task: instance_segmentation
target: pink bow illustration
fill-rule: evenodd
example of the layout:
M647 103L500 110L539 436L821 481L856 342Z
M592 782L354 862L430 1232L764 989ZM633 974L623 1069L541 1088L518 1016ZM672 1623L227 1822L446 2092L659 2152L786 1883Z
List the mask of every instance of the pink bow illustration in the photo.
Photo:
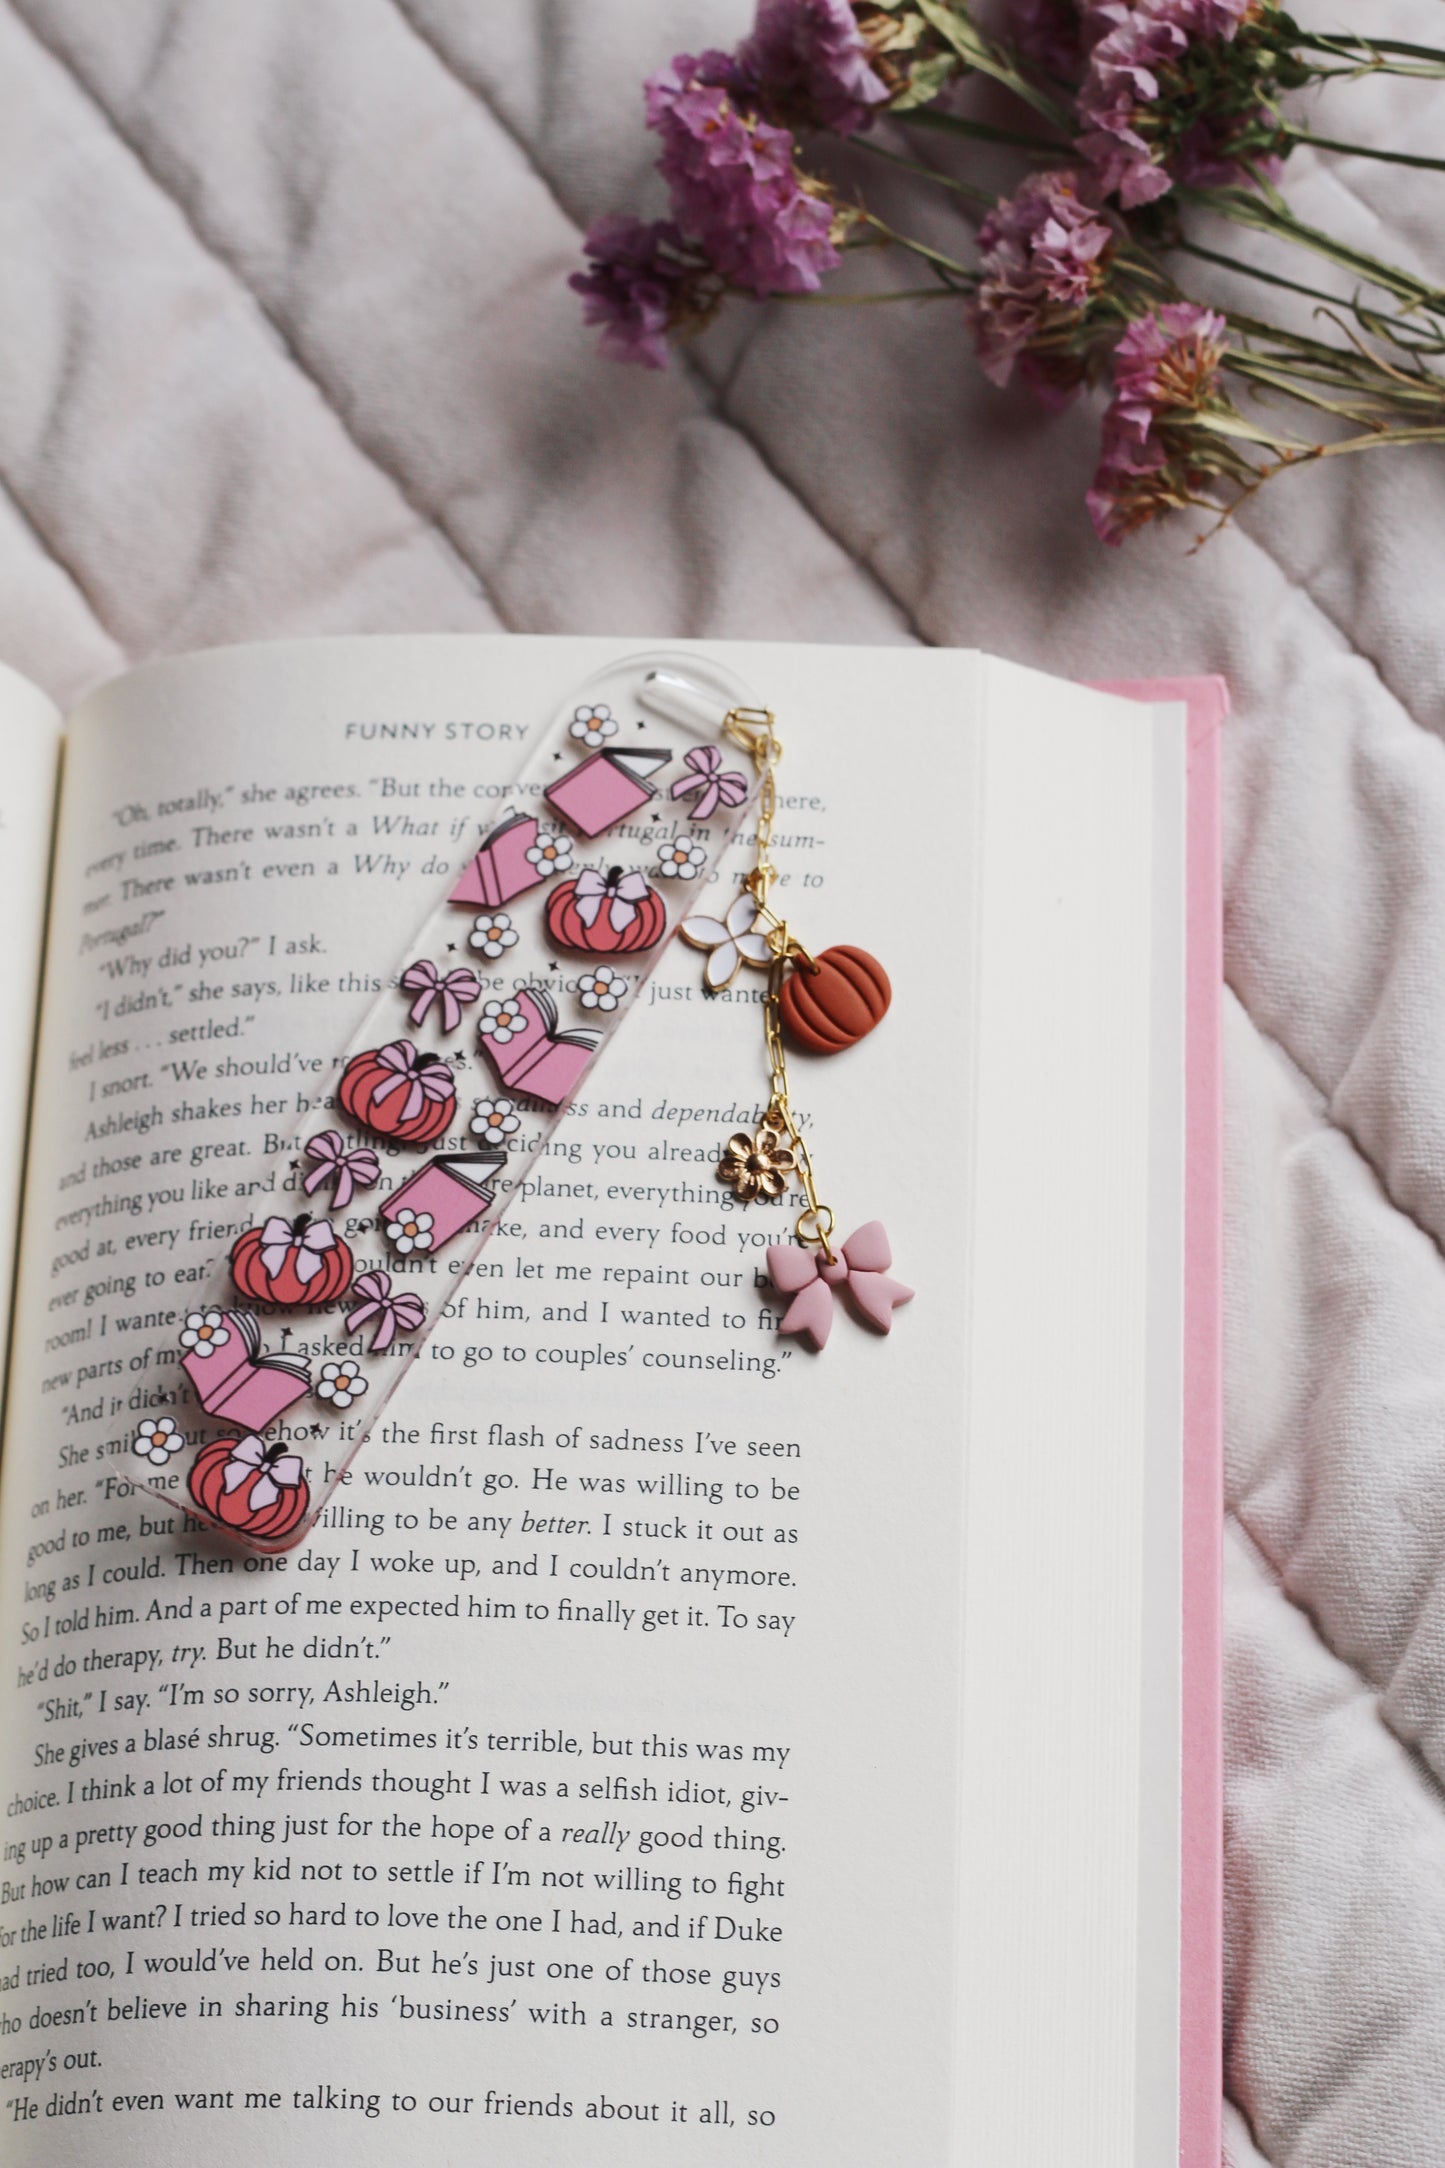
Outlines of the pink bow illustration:
M353 1292L363 1298L358 1307L346 1314L345 1324L348 1331L356 1331L374 1317L377 1321L371 1345L371 1352L381 1352L390 1346L398 1328L405 1332L416 1332L424 1321L426 1307L421 1297L410 1291L392 1294L392 1277L385 1270L373 1269L361 1274L354 1283Z
M806 1334L816 1351L825 1347L833 1320L834 1290L844 1287L861 1317L885 1335L891 1328L893 1310L913 1299L914 1290L887 1276L893 1256L883 1223L875 1220L860 1227L841 1247L841 1252L830 1264L820 1252L790 1245L772 1245L767 1252L767 1269L777 1291L793 1298L778 1328L779 1332Z
M584 869L576 878L574 891L578 916L584 926L590 927L595 923L604 901L609 903L609 924L615 933L625 930L637 916L637 906L649 893L647 882L641 872L625 872L615 866L605 876L597 869Z
M720 750L712 745L690 749L685 756L685 766L695 771L690 777L683 777L672 785L671 796L679 799L693 793L698 794L690 812L691 818L700 822L708 819L720 803L729 807L740 804L746 796L748 785L747 776L740 771L723 770Z
M250 1508L258 1511L273 1503L283 1489L296 1488L303 1481L303 1465L298 1455L287 1452L280 1442L268 1448L259 1437L249 1435L238 1442L227 1459L223 1474L223 1491L229 1495L260 1470L247 1502Z
M274 1215L264 1223L258 1254L266 1274L273 1279L281 1272L294 1249L296 1275L304 1287L322 1270L325 1253L335 1247L336 1239L330 1223L321 1218L303 1225Z
M335 1181L333 1209L344 1210L356 1189L373 1187L379 1179L380 1169L377 1155L367 1147L348 1148L342 1133L333 1130L318 1134L307 1142L304 1155L316 1164L302 1183L308 1196L329 1179Z
M374 1057L378 1064L393 1073L371 1093L372 1106L379 1106L400 1088L407 1087L407 1097L402 1110L402 1120L409 1122L417 1117L427 1100L444 1101L451 1097L454 1086L452 1072L437 1055L421 1052L408 1041L396 1041L379 1048Z
M441 977L435 964L426 959L419 959L408 966L401 976L400 987L417 996L409 1011L411 1022L418 1026L423 1023L433 1003L440 1000L443 1031L453 1032L460 1024L463 1007L479 1000L482 989L478 977L467 967L457 967Z

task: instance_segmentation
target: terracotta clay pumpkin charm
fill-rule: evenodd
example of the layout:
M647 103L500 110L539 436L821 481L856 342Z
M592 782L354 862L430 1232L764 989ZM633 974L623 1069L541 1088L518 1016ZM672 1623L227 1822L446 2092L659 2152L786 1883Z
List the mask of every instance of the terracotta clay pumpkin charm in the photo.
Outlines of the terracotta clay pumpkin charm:
M278 1215L242 1234L233 1245L230 1260L233 1283L244 1298L288 1308L326 1306L343 1295L351 1284L353 1265L352 1253L326 1220L313 1220L304 1215L291 1222Z
M795 1044L810 1053L834 1053L856 1044L879 1023L891 1004L891 985L885 970L870 953L854 946L835 946L822 951L811 968L799 959L782 986L780 1001L781 1018Z
M428 1144L445 1132L457 1112L453 1072L437 1054L419 1051L410 1041L400 1040L377 1049L359 1052L347 1065L338 1088L338 1102L357 1123L376 1134L410 1144Z
M615 867L606 872L590 868L552 889L546 907L546 927L553 940L563 948L588 954L632 953L653 947L666 929L666 906L641 873Z
M311 1499L301 1460L284 1442L267 1445L255 1436L216 1439L202 1449L192 1466L188 1481L193 1500L210 1519L251 1536L275 1540L287 1535L303 1519Z

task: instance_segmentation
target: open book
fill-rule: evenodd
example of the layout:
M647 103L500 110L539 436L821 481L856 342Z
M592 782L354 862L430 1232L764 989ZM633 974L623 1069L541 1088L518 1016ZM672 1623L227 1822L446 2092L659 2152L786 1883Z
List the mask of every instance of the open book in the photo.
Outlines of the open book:
M967 653L707 644L777 715L787 754L774 849L801 939L867 945L892 976L893 1008L860 1047L795 1065L794 1092L847 1230L881 1217L913 1300L886 1338L840 1321L821 1356L782 1338L761 1265L797 1207L739 1206L713 1173L721 1146L766 1103L757 973L710 997L696 949L669 948L306 1544L284 1556L250 1556L131 1490L137 1420L188 1374L159 1364L218 1255L265 1213L299 1110L335 1118L336 1058L451 871L509 815L530 732L629 641L445 637L282 644L157 664L104 687L64 725L29 686L0 682L1 1213L11 1221L24 1175L0 1495L0 2130L12 2168L296 2167L338 2147L355 2163L824 2168L1150 2168L1217 2161L1217 687L1162 687L1126 700ZM271 1319L232 1353L238 1392L286 1381ZM496 1076L467 1025L453 1151Z

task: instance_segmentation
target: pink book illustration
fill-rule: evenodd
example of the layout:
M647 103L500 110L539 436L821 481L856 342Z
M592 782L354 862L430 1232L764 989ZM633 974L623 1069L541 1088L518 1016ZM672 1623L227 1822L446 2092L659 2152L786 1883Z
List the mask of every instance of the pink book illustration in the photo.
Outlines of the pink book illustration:
M597 836L621 819L647 805L656 793L652 778L672 757L664 750L642 748L614 751L602 748L588 756L544 793L545 798L564 819L584 836Z
M515 811L490 832L461 875L447 900L457 905L495 907L539 884L548 870L528 861L527 853L538 841L538 823L535 817Z
M558 1032L556 1003L544 988L527 988L508 998L487 1002L478 1027L483 1047L502 1085L521 1090L553 1107L562 1105L572 1093L602 1038L600 1031L581 1029Z
M219 1317L208 1311L201 1327L184 1334L182 1364L206 1413L221 1417L249 1432L261 1432L310 1391L311 1381L306 1363L281 1356L264 1356L257 1321L248 1313L226 1311Z
M385 1234L399 1254L436 1253L459 1234L480 1220L494 1199L491 1180L506 1163L506 1151L492 1150L470 1154L440 1155L421 1168L384 1202L380 1214Z

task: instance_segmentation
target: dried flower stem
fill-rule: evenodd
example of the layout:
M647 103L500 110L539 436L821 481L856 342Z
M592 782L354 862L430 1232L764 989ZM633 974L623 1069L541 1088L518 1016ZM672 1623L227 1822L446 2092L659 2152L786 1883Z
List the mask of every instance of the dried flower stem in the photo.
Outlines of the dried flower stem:
M920 15L953 49L967 69L994 79L1066 137L1072 124L1067 109L1022 66L1009 46L984 35L965 10L944 4L942 0L914 0Z
M1339 297L1267 270L1259 266L1177 236L1170 244L1171 252L1183 253L1261 282L1331 306L1339 306Z
M1346 155L1370 158L1376 161L1425 170L1445 171L1445 160L1405 152L1393 151L1377 146L1348 142L1321 135L1294 125L1287 125L1284 132L1290 141Z
M871 138L860 136L851 147L925 179L951 193L960 195L973 202L991 206L996 200L995 192L968 182L887 148Z
M802 294L782 294L772 297L775 301L793 305L820 307L852 307L924 300L949 300L959 298L959 290L953 286L940 283L932 286L851 293L818 292Z
M898 118L904 124L1008 148L1024 149L1034 154L1064 157L1072 154L1067 136L1063 134L1055 145L1045 138L1000 128L929 107L906 110Z
M1381 72L1424 78L1437 78L1445 74L1445 51L1398 40L1374 39L1351 33L1322 33L1307 31L1295 24L1295 49L1345 59L1349 64L1346 69L1319 72L1352 76ZM1423 65L1392 66L1396 59Z
M1181 188L1174 191L1180 203L1215 210L1234 223L1298 245L1388 293L1411 310L1419 309L1445 317L1445 291L1428 285L1404 271L1343 242L1297 218L1275 188L1264 183L1257 195L1239 187L1208 190Z
M968 266L914 238L896 230L871 211L858 211L860 220L889 243L899 246L933 265L940 275L947 277L957 292L970 292L977 283L977 273Z
M731 53L680 54L646 85L648 124L660 138L671 217L598 219L586 238L590 268L572 279L609 353L661 368L670 344L706 326L728 293L838 307L940 299L965 300L981 367L1000 386L1019 379L1055 409L1107 376L1111 390L1088 508L1103 541L1117 543L1169 510L1202 506L1224 521L1275 473L1383 445L1445 444L1445 290L1303 221L1276 183L1294 146L1445 173L1445 157L1334 138L1289 116L1288 95L1321 83L1387 74L1445 81L1445 47L1302 27L1274 0L1017 0L1018 45L982 30L968 0L758 0L754 28ZM808 142L822 131L967 206L980 205L976 265L893 224L810 162ZM1313 305L1315 328L1299 332L1195 300L1179 282L1197 262ZM910 128L1022 155L1027 170L1008 195L927 163ZM1287 260L1248 261L1186 229L1198 210L1329 264L1347 291L1332 295ZM899 248L927 269L928 283L860 293L820 290L845 256L864 248ZM1017 102L1013 127L939 107L952 85L982 76ZM1269 416L1285 399L1319 444ZM884 116L903 126L886 142L867 132Z

